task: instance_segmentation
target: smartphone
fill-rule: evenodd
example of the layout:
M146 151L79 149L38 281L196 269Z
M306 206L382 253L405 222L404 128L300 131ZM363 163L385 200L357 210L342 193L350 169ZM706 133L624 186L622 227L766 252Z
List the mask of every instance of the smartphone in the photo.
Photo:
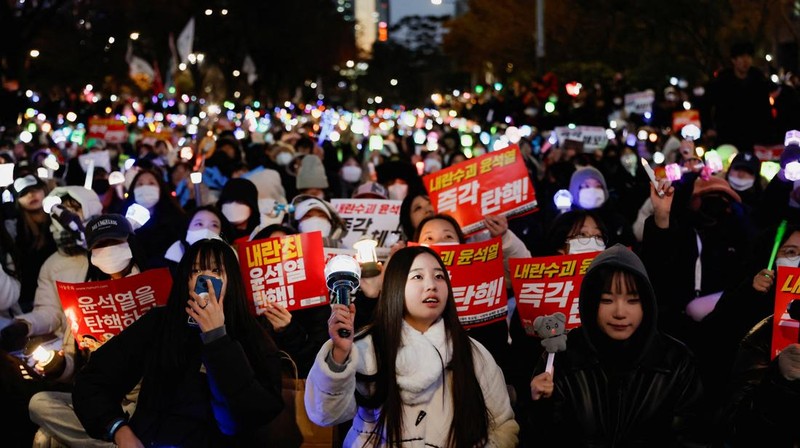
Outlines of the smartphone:
M206 280L210 280L215 293L215 296L218 300L221 294L222 284L222 280L216 277L205 275L201 275L197 277L195 287L195 293L202 296L202 294L208 294L209 292Z
M215 296L218 300L221 294L222 284L222 280L215 277L205 275L201 275L197 277L195 285L195 293L202 297L203 295L208 296L209 292L206 280L210 280L213 288L215 292ZM189 315L187 322L191 327L199 327L199 325L193 317Z

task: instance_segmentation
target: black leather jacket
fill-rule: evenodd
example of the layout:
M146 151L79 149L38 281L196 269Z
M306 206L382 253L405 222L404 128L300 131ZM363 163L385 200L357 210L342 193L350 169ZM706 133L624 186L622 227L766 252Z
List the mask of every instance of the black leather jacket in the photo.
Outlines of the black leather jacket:
M620 244L598 255L591 265L581 287L580 306L582 326L568 332L567 351L556 354L554 368L554 391L552 397L535 402L535 421L529 422L536 434L543 434L553 444L574 447L645 447L704 446L702 431L696 424L702 390L701 383L689 350L682 343L657 331L655 299L641 261ZM602 288L602 277L608 274L608 270L598 270L598 266L607 266L615 270L623 270L635 274L644 317L635 334L625 341L612 341L599 330L596 317L600 294L596 288ZM537 374L545 369L543 361L537 368ZM539 446L551 445L540 440ZM600 278L591 278L601 272Z
M696 426L701 390L700 382L691 357L685 346L671 337L659 334L653 341L645 358L632 371L620 372L603 364L585 341L582 327L569 332L567 351L556 356L554 393L552 399L541 401L537 421L531 422L536 432L547 431L553 442L563 446L612 447L704 446L701 429Z

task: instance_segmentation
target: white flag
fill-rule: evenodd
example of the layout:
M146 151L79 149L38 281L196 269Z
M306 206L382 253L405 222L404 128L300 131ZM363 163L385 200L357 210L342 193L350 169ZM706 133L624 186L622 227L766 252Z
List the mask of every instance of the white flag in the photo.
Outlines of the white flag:
M131 56L129 63L129 73L130 77L135 78L133 77L144 75L152 80L155 76L155 72L152 66L145 60L137 56Z
M245 58L243 62L242 69L243 72L248 75L248 84L251 85L259 78L256 72L256 67L249 53Z
M180 58L180 62L186 62L188 59L188 55L192 52L195 30L195 19L191 18L178 37L177 44L177 50Z

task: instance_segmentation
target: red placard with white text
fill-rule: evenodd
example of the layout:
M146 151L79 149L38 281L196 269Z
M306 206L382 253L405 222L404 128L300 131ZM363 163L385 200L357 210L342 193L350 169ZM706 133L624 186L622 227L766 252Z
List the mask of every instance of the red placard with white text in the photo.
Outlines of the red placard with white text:
M579 294L583 277L590 264L599 252L581 254L530 258L509 259L509 264L511 275L511 280L522 325L528 335L537 336L532 324L537 317L561 312L567 317L566 330L580 326L579 305Z
M483 242L455 245L433 245L429 247L437 252L447 268L450 277L460 322L466 328L477 327L505 319L508 311L508 301L506 292L501 238L497 237Z
M691 124L696 126L702 130L702 124L700 118L700 111L691 109L689 110L674 111L673 116L672 133L678 134L683 127Z
M771 351L771 359L774 359L784 348L790 344L798 342L798 335L800 332L800 322L791 319L787 310L790 303L794 300L800 300L800 268L779 266L777 270L775 304L773 320L773 331Z
M251 309L257 315L262 314L266 311L268 303L277 303L291 311L328 304L328 290L325 282L323 246L321 231L257 240L238 245L238 253L242 276Z
M125 123L121 120L113 118L106 118L95 116L88 119L88 138L94 138L101 139L109 143L123 143L128 139L128 134Z
M75 339L82 348L94 349L129 326L150 309L167 303L172 283L171 275L167 268L146 271L136 275L113 280L79 283L56 282L58 293L71 330Z
M777 145L768 146L760 145L754 145L754 153L760 161L774 161L776 162L780 160L781 155L785 149L784 145L781 144Z
M445 213L454 217L465 234L472 234L485 228L484 215L494 215L517 216L533 210L537 204L535 192L519 149L515 144L503 149L491 152L479 157L473 158L423 177L424 184L429 194L433 206L437 213Z

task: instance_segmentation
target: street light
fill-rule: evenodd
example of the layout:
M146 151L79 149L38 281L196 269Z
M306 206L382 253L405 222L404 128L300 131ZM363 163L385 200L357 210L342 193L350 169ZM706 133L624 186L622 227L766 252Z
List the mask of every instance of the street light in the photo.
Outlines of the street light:
M130 37L131 40L135 41L139 39L140 35L140 33L136 32L132 32L129 37Z
M29 54L33 58L37 58L40 54L39 50L35 49L32 49Z

